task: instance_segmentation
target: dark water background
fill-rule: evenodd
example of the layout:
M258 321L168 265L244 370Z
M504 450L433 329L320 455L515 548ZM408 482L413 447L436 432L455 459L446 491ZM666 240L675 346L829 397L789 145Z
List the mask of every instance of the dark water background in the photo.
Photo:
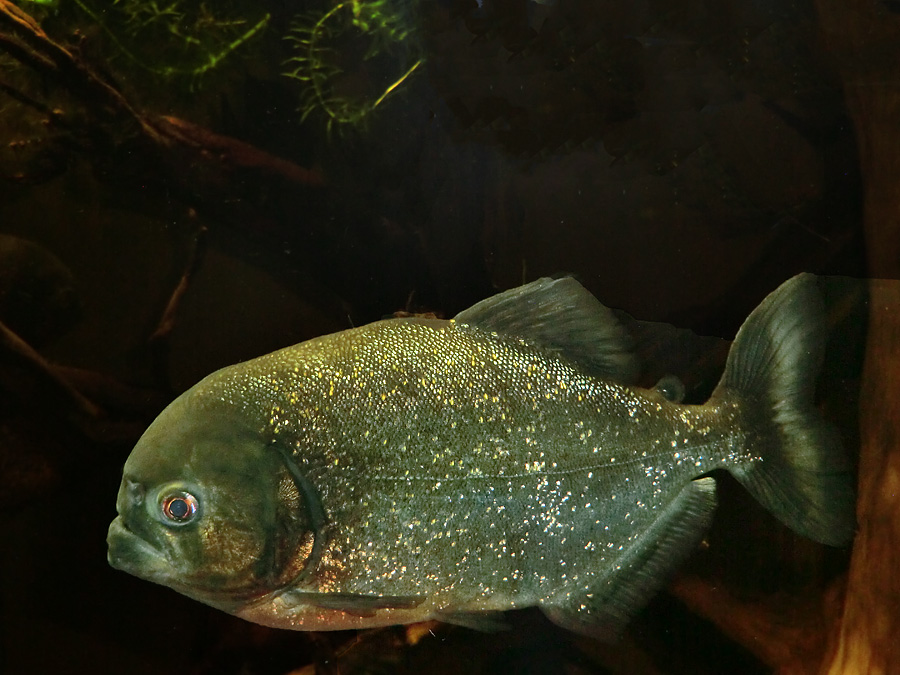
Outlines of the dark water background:
M148 14L151 3L60 2L56 5L17 4L36 17L52 39L78 48L77 55L148 120L170 115L316 172L322 183L287 180L279 169L216 168L214 143L193 132L194 149L167 163L134 139L134 128L96 113L88 96L2 56L0 83L47 105L44 111L0 90L0 234L27 239L37 247L0 237L0 317L103 411L87 417L29 366L4 350L0 360L0 669L10 673L211 673L286 675L316 662L319 673L768 673L747 649L665 592L637 617L622 644L602 647L557 629L534 610L511 615L513 630L492 636L441 626L411 646L402 627L358 634L294 634L255 627L107 567L105 539L124 460L140 432L167 401L216 368L399 311L434 312L446 318L491 293L546 275L573 274L605 304L644 319L726 339L767 292L798 271L864 277L860 181L853 133L832 58L822 47L812 4L804 1L562 0L547 5L517 0L360 0L368 30L352 25L350 2L321 25L323 50L296 62L298 43L335 3L267 0L203 7L192 0L172 3L175 19ZM684 569L748 599L817 594L846 567L848 554L802 541L774 522L732 480L721 480L721 508L706 544ZM855 391L863 322L854 288L838 283L827 288L841 337L834 341L819 394L855 454ZM695 401L714 385L725 350L721 342L646 328L642 340L646 384L670 370L684 378ZM178 280L193 263L195 270L166 339L150 342ZM318 57L319 98L312 83L282 74L308 63ZM264 27L203 73L210 54L223 53L268 14ZM418 62L416 69L367 114L360 113ZM46 122L60 109L65 123Z

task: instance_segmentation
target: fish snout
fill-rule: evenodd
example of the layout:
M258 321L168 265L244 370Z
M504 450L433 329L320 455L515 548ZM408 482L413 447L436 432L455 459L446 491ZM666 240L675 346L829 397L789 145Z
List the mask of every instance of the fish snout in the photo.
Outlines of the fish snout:
M162 583L173 573L172 565L165 555L152 544L144 539L128 526L123 516L119 516L112 521L109 528L107 538L108 552L107 559L111 566L143 578Z

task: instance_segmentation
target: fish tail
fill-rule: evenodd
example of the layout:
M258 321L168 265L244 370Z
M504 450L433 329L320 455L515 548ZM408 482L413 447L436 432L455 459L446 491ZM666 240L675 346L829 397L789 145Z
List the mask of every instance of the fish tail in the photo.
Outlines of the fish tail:
M836 430L826 423L814 406L814 387L823 356L827 336L824 305L813 274L801 274L787 281L769 295L750 315L738 332L728 357L723 376L712 399L737 401L741 416L747 423L748 452L757 459L731 467L731 472L762 505L794 531L822 543L838 546L849 543L855 530L854 493L851 471Z

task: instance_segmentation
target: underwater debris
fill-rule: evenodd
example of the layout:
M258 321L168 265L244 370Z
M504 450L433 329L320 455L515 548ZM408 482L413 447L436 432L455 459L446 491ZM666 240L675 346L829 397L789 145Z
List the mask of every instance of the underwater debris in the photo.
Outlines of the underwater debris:
M386 0L348 0L339 3L323 14L298 15L286 39L294 43L296 54L286 62L293 68L284 75L306 84L301 97L302 120L317 110L325 113L328 131L335 124L356 126L362 124L372 112L401 87L424 61L414 38L415 30L411 18L413 1L390 2Z

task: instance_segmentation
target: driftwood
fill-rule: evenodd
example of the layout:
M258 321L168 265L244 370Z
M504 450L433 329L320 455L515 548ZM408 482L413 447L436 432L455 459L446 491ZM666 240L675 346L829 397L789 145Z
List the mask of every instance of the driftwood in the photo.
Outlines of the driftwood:
M175 117L147 115L138 111L115 86L92 70L75 52L52 40L32 17L8 0L0 0L0 49L37 74L58 85L80 104L84 116L53 107L36 96L1 82L0 91L47 116L48 125L61 131L70 143L101 164L103 173L114 180L130 179L133 183L154 185L163 177L168 195L180 201L184 207L212 213L221 222L243 226L259 221L270 222L263 211L255 212L251 205L236 206L233 199L223 199L222 189L238 171L244 181L280 182L288 189L321 187L325 182L319 173L264 151L242 141L219 134Z
M839 580L825 595L815 594L800 596L791 594L779 595L752 602L736 598L725 588L694 577L677 578L669 590L684 602L691 610L713 622L721 631L747 648L761 661L781 675L814 675L818 673L829 632L838 614L843 591L843 581Z
M849 573L844 611L831 660L821 671L830 675L849 673L892 673L900 671L900 581L896 572L900 567L900 450L898 446L900 419L900 321L897 316L900 305L900 284L873 282L871 292L871 315L861 398L861 435L858 516L859 527Z
M25 368L41 389L66 402L73 414L81 420L97 420L101 415L100 408L84 396L63 376L58 373L39 353L0 321L0 354L3 360Z
M250 185L263 184L291 195L325 185L321 175L242 141L216 133L178 118L144 113L135 108L110 78L93 69L77 51L51 38L31 15L8 0L0 0L0 52L17 61L35 77L21 79L14 85L0 72L0 96L11 98L42 117L51 143L90 162L99 178L129 197L145 196L149 203L175 203L178 219L196 230L199 217L210 216L222 225L259 230L274 229L277 219L267 214L264 206L232 195L229 188L237 182ZM137 390L94 373L66 369L47 362L25 341L0 323L0 357L30 378L37 394L52 396L86 437L106 441L124 438L133 440L144 422L135 425L133 417L153 416L169 394L166 370L167 340L181 299L202 256L205 230L201 227L183 277L177 285L150 341L157 391ZM22 183L38 183L51 176L14 175L5 178ZM123 402L124 423L107 414L110 403ZM53 93L65 91L65 98ZM91 390L90 398L81 389Z
M900 673L900 518L900 312L900 290L897 283L872 282L869 329L861 394L861 439L859 475L858 529L847 585L844 613L821 672L833 675L848 673ZM855 125L864 185L864 216L870 274L872 278L900 278L900 194L896 188L900 170L900 89L897 85L897 65L900 61L900 36L894 3L842 2L837 0L817 0L822 33L842 76L847 104Z
M147 420L157 414L172 396L168 375L168 340L176 324L179 307L202 260L206 229L201 228L189 257L185 270L172 292L154 333L148 338L155 381L154 390L131 386L99 373L59 365L49 362L25 340L0 321L0 366L11 367L22 373L29 383L30 404L37 408L52 400L56 416L67 418L88 438L98 442L133 441L142 433ZM18 378L0 379L1 389L8 388L10 394L21 396L17 388Z

